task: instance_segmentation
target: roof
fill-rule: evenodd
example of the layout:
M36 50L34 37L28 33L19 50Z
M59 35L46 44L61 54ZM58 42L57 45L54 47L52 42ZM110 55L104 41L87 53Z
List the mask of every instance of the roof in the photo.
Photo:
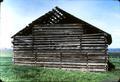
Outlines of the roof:
M0 2L3 2L3 0L0 0Z
M45 25L43 24L47 25L60 24L82 24L82 27L83 25L86 29L87 28L92 30L87 30L87 34L91 33L89 34L96 33L104 33L104 34L106 37L109 45L110 44L112 43L112 39L110 34L92 25L74 16L61 9L57 7L56 6L53 10L52 8L52 11L50 11L37 19L33 21L31 22L33 23L31 23L23 29L15 34L16 35L12 36L12 38L17 35L24 35L22 34L27 35L31 33L32 33L32 27L35 25Z

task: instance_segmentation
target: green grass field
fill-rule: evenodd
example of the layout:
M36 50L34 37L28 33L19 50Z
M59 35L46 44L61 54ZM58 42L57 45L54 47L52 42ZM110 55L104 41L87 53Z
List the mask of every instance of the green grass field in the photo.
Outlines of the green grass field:
M18 66L13 64L12 61L12 51L7 51L0 53L4 55L1 55L0 60L0 79L4 81L5 82L109 82L113 80L117 81L120 77L120 61L119 63L120 58L116 58L110 57L110 61L113 62L113 63L116 67L116 69L111 71L112 72L88 72L72 71L68 71L57 69L50 69L38 67L26 66ZM116 60L117 62L114 61ZM108 80L110 81L107 81Z

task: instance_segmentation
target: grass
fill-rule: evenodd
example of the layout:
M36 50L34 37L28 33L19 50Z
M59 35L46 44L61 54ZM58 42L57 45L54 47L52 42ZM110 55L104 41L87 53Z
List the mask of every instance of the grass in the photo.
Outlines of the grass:
M120 62L113 62L114 65L116 65L116 69L111 71L112 72L88 72L72 71L68 71L57 69L50 69L38 67L26 66L18 66L13 64L12 61L12 57L1 56L0 61L1 62L0 65L0 79L1 79L5 82L101 82L107 79L108 81L108 79L113 80L118 80L119 77L120 79ZM110 60L111 62L115 60L115 58L112 58L111 56ZM7 53L6 54L6 55L10 55L10 52L9 52ZM118 60L120 59L118 58L116 59Z

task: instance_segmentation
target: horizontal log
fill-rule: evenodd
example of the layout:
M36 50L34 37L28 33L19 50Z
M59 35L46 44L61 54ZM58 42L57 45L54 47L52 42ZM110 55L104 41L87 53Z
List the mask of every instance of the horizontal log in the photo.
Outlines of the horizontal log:
M106 50L104 49L82 49L82 50L78 48L66 48L62 47L64 48L34 48L33 50L40 51L55 51L55 50L59 51L57 50L62 51L83 51L90 52L88 51L95 52L95 50L101 51L99 50L104 51ZM14 50L31 50L33 49L27 49L23 48L25 49L21 48L23 49L14 48Z
M101 49L105 50L107 48L105 47L80 47L83 49Z
M75 60L67 59L63 59L62 62L66 62L75 63L87 63L87 61L85 60Z
M85 54L61 54L61 57L64 58L75 58L82 59L86 59L87 57L87 55Z
M94 34L84 34L81 36L104 36L104 33L96 33Z
M33 63L19 63L21 62L17 63L19 62L14 62L15 65L24 66L35 66L35 64Z
M72 37L73 36L66 37L68 36L60 38L60 36L58 37L54 37L50 36L46 37L48 36L34 36L33 39L40 40L57 40L64 39L62 40L67 39L80 39L84 40L87 39L85 40L89 39L87 40L92 39L100 39L101 40L102 39L103 41L104 37L96 37L98 36L94 37L80 37L76 36ZM81 35L80 34L80 36L81 36Z
M76 51L80 51L80 49L60 49L62 48L54 49L45 49L37 48L33 50L35 50L37 49L39 52L39 50L44 51L44 50L47 51L51 51L49 50L53 51L57 50L64 51L70 51L71 50ZM19 48L18 50L20 50ZM21 50L22 50L22 49L21 48Z
M53 64L66 65L88 65L86 66L90 65L88 66L93 65L97 65L95 66L102 65L108 65L105 63L77 63L65 62L37 62L35 63L44 64Z
M69 44L63 45L65 44L61 45L34 45L34 48L51 48L49 47L53 48L66 47L80 47L80 44ZM14 46L17 47L25 47L23 46Z
M75 28L77 29L71 28L50 28L52 29L48 28L40 28L38 29L34 29L33 32L83 32L83 29Z
M83 24L41 24L39 25L34 25L34 27L38 27L39 28L44 27L42 28L47 27L64 27L62 28L67 27L80 27L78 28L82 27Z
M35 29L82 29L84 27L76 26L51 26L47 27L32 27Z
M43 67L46 68L44 67L51 68L60 68L62 66L58 64L44 64L36 63L37 66Z
M46 55L40 54L38 55L37 53L37 58L60 58L60 55L58 54L53 54L55 55L52 54L47 54L49 55L44 54Z
M26 61L14 61L14 63L25 64L35 64L37 62L33 61L32 62Z
M15 54L20 53L32 53L34 51L29 50L31 51L24 51L26 50L22 51L15 51L14 49L14 53L17 53Z
M32 47L14 47L14 50L20 49L24 49L24 50L28 49L32 49Z
M32 36L25 36L21 35L23 36L14 36L14 38L32 38L34 36L30 35Z
M92 60L88 60L87 62L92 63L106 63L106 60L101 59L97 60L99 59L95 60L96 59Z
M69 53L67 52L72 53L80 53L82 51L78 50L62 50L58 49L60 50L34 50L35 53Z
M80 38L85 39L105 39L105 37L103 36L83 36Z
M51 49L49 50L53 49L51 50L60 49L64 49L62 50L67 49L79 49L81 47L79 46L73 45L75 46L71 45L73 46L69 45L65 45L63 46L41 46L29 47L24 47L16 46L15 45L14 50L19 50L19 49L23 50L24 48L25 50L34 49L42 50L46 49L44 50L49 49L47 50Z
M72 65L61 65L61 68L76 68L81 69L82 68L86 69L88 67L86 66L79 66L81 65L78 66L74 65L76 66Z
M56 55L60 54L65 55L85 55L87 53L83 53L77 52L79 53L75 52L71 52L73 53L69 52L65 52L67 53L63 52L64 53L57 52L50 52L52 53L44 52L37 52L37 54L38 54L42 55L40 54L47 55Z
M34 51L31 49L14 49L14 52L28 52L26 51L30 52L28 51ZM23 54L24 54L25 53L23 53Z
M80 40L85 41L104 41L106 40L99 38L101 39L83 39L83 38Z
M23 51L32 51L34 49L30 48L14 48L14 51L20 51L18 50Z
M86 55L90 56L88 55L92 56L94 56L97 55L95 56L101 55L99 56L106 54L102 52L90 52L92 53L88 52L89 53L81 52L62 52L64 53L58 52L50 52L52 53L48 52L37 52L37 54L38 54L42 55L41 54L45 55L49 54L47 55L56 55L60 54L65 55L72 55L70 56L75 55L84 55L82 56Z
M15 59L35 59L35 57L12 57Z
M35 62L35 59L33 58L29 58L25 59L21 58L15 58L14 61L17 62L15 61L26 62L24 63L29 62Z
M92 38L90 39L95 38L97 39L98 38L106 38L103 36L93 36L87 35L89 36L85 35L82 35L82 38ZM16 36L13 38L32 38L34 36ZM35 36L38 37L40 36ZM94 35L94 34L93 33L93 35Z
M32 42L20 43L16 42L18 43L12 43L15 45L30 45L30 47L33 43Z
M98 47L104 46L108 46L105 44L95 44L89 43L91 44L81 44L81 46L85 47L83 46L87 47L90 46L92 47L92 46L96 47L100 46Z
M53 40L56 39L54 40L58 39L56 40L63 39L80 39L80 38L84 40L87 39L104 39L104 37L81 37L81 35L77 36L73 35L75 36L70 35L68 36L63 36L65 37L59 36L58 35L56 36L52 37L54 36L34 36L34 39L48 39L49 41L49 39ZM59 37L63 37L61 38Z
M35 31L32 33L36 34L34 33L47 34L83 34L83 30L34 30Z
M92 50L87 50L73 49L61 49L63 50L59 49L55 49L57 50L51 49L43 49L45 50L41 49L34 49L35 54L36 52L39 53L69 53L67 52L72 53L82 53L80 52L85 53L105 53L106 50L98 50L100 49ZM29 50L30 49L25 50L23 49L19 49L15 50L14 48L14 52L21 52L32 51L31 49Z
M76 41L74 42L80 41L80 39L65 39L53 40L48 40L50 39L44 40L46 39L40 40L34 39L34 42L45 42L43 41L48 42L72 42Z
M14 40L13 43L25 43L29 42L30 43L31 42L32 44L33 40Z
M103 69L91 69L79 68L62 68L60 69L66 70L70 70L83 71L90 71L93 72L91 71L98 72L103 72L107 70Z
M45 38L45 37L36 36L35 35L34 40L59 40L70 39L68 40L75 39L81 39L78 37L64 37L66 38L62 37L63 38L55 37L49 37Z
M15 63L19 63L23 64L27 63L25 64L33 64L37 63L35 64L48 65L65 65L63 66L67 65L65 66L69 65L73 66L71 65L75 66L73 65L78 66L87 66L89 69L91 65L92 67L93 63L92 62L90 66L90 64L88 65L85 63L81 63L77 64L79 63L71 64L65 64L58 62L27 62L15 61ZM95 66L101 66L99 65L104 66L106 67L106 64L95 63L98 64Z
M34 45L76 45L80 45L80 42L76 41L78 42L73 41L75 42L47 42L43 41L45 42L33 42ZM62 47L63 46L61 46L61 47Z
M15 48L33 48L33 46L29 45L24 46L22 45L16 45L12 47Z
M50 37L55 38L59 38L70 37L68 38L73 37L80 38L82 36L80 35L45 35L47 36L43 35L41 36L37 35L33 37L38 38L38 37L45 38L52 38Z
M93 41L89 42L91 41L85 41L80 43L79 41L61 41L57 42L53 41L55 42L50 41L52 42L40 41L42 42L39 41L35 42L37 41L33 42L33 44L38 45L68 45L66 44L70 45L74 45L73 44L79 45L82 44L82 45L86 44L90 44L88 45L92 44L96 45L94 44L100 44L104 45L106 43L102 41L103 42L99 41L95 41L97 42ZM25 43L15 43L13 44L20 45L18 44L25 45L32 45L32 43L27 43L29 44ZM107 47L107 46L106 45L106 47Z
M81 49L81 51L84 51L88 53L89 52L95 52L99 51L100 52L105 52L105 49ZM96 51L96 50L97 50L98 51Z
M81 42L85 44L86 43L92 44L91 43L93 44L94 42L95 44L100 43L105 44L107 42L103 41L83 41Z
M44 58L38 57L36 61L39 62L60 62L60 58L56 58L52 57L49 58L45 57Z
M87 54L88 56L91 55L89 56L101 55L105 55L107 53L99 52L88 52Z
M41 36L47 36L45 35L54 36L69 36L71 35L74 36L72 35L77 36L81 36L79 35L83 33L82 32L76 33L46 33L36 32L35 31L34 36L40 35Z

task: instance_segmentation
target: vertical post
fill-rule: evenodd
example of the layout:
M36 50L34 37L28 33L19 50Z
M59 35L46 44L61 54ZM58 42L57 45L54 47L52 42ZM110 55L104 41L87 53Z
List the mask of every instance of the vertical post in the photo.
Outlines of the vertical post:
M82 34L80 34L80 54L82 51Z
M107 72L108 70L108 65L107 62L108 64L109 58L108 60L108 55L107 51L108 45L106 43L107 41L104 35L105 48L105 53L104 51L105 55L105 63L106 65L107 64L106 66L105 64L105 69Z
M106 71L108 71L108 64L107 64L109 60L108 53L107 52L108 48L107 50L108 45L105 43L105 62L107 65L105 67Z
M37 57L36 59L37 51L36 53L37 50L34 46L34 40L35 36L34 33L34 29L35 29L33 25L32 26L32 52L34 56L34 66L36 66Z
M13 56L12 60L13 58L13 62L15 65L15 57L14 46L14 42L13 45ZM13 36L13 42L14 40L15 36L14 38Z
M32 55L34 55L34 49L33 44L34 46L33 41L33 35L34 37L33 33L34 29L32 26L32 45L31 43L32 49Z
M62 68L62 52L60 52L60 65L61 63L60 68Z
M87 67L86 65L87 72L88 70L88 53L86 53L87 62L86 60Z

